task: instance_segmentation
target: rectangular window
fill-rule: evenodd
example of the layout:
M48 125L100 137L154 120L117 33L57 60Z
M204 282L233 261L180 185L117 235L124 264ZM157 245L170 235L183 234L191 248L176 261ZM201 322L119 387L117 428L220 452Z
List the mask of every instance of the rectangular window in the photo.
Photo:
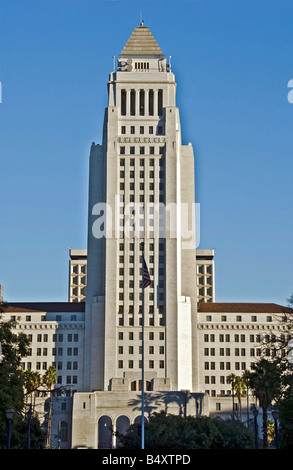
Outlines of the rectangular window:
M149 115L152 116L153 116L154 112L154 94L153 90L149 90Z
M121 115L125 116L126 114L126 90L121 90Z
M139 104L140 116L144 116L145 112L145 94L144 90L140 90L139 99Z
M163 90L158 90L158 114L160 117L163 113Z
M133 117L135 114L135 90L131 90L130 95L130 113Z

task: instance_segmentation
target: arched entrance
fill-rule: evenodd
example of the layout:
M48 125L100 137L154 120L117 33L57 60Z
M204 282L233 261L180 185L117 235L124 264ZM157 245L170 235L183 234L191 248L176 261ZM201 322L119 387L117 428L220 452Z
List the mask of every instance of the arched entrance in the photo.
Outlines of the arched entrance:
M98 425L98 448L101 449L111 449L112 447L112 429L113 429L111 417L104 415L99 418Z
M130 421L128 417L124 415L120 415L122 416L119 416L116 422L116 447L119 447L119 435L125 435L130 425Z

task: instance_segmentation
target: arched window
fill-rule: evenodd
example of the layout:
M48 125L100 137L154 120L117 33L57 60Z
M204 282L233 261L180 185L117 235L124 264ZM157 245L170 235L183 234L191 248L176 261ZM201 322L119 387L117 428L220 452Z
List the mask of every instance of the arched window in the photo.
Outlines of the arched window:
M116 422L116 426L117 438L116 446L119 447L119 435L125 435L130 425L130 421L128 417L123 415L120 416L119 416Z
M101 416L98 422L98 448L111 449L112 447L112 421L110 417L105 415Z

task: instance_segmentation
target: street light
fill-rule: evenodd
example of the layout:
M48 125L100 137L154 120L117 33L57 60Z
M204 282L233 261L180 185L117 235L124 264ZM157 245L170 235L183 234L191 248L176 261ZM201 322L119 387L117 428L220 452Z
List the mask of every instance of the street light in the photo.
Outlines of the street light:
M7 449L10 449L11 437L11 433L12 421L14 413L14 410L10 408L6 412L6 416L8 424L8 428L7 445Z
M254 406L252 410L252 413L254 417L254 425L255 443L255 447L257 450L258 446L258 426L257 422L258 412L257 408Z
M274 420L275 432L275 441L276 449L279 449L279 443L278 428L278 424L279 414L280 416L279 410L275 408L275 409L272 410L272 415Z

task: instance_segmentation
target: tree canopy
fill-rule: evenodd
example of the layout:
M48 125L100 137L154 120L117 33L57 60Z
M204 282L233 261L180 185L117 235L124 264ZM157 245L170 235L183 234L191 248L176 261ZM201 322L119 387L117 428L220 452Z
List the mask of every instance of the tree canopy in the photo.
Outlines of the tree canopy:
M223 420L220 418L201 417L168 415L164 411L152 414L149 419L145 424L145 449L166 450L173 449L248 449L253 448L253 440L251 432L239 421ZM140 442L139 429L138 425L131 425L126 435L118 435L119 441L119 447L125 449L131 449L140 448Z

